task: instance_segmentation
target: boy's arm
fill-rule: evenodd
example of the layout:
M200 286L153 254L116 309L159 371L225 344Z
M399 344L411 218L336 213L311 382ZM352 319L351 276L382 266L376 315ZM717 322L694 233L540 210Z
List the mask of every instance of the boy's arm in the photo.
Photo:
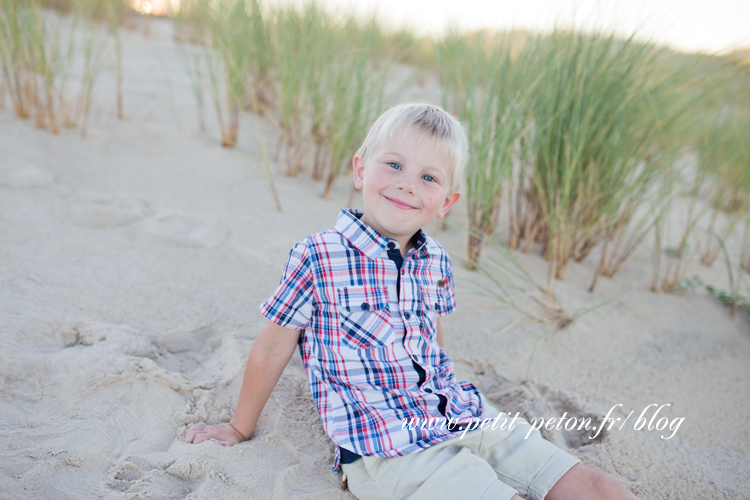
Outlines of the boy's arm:
M197 424L188 429L184 440L189 443L198 443L210 439L217 439L223 445L232 445L251 438L259 416L269 397L295 350L300 333L298 330L282 327L270 321L257 337L250 351L235 412L229 424L219 425Z
M440 321L440 318L436 318L436 338L437 342L441 348L442 349L444 349L443 342L443 333Z

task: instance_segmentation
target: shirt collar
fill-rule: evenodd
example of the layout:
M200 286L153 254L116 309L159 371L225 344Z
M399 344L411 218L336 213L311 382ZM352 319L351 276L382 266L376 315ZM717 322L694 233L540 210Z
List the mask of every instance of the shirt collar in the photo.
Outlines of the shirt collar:
M334 229L342 234L352 245L373 260L379 256L382 252L388 248L388 243L394 240L383 236L373 229L360 221L360 218L365 211L357 209L345 208L341 210ZM420 228L412 238L412 244L416 250L420 250L426 254L428 253L427 237Z

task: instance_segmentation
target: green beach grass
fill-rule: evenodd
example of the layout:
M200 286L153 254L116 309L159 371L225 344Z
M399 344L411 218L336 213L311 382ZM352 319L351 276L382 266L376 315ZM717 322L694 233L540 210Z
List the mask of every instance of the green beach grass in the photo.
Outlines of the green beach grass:
M62 5L68 16L62 17L43 8L41 0L22 2L15 0L1 0L0 5L0 60L4 85L10 97L16 116L23 119L33 117L37 127L49 129L53 133L58 133L62 126L72 127L80 125L82 136L85 136L93 89L107 52L107 38L97 14L98 4L92 0L79 0ZM80 73L73 72L76 66L83 68Z

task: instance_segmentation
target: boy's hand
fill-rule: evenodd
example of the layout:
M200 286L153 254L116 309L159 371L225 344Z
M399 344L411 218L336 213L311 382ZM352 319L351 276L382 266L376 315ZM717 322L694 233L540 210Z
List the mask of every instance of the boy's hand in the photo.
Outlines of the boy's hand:
M245 441L245 438L235 428L228 424L215 425L198 424L190 427L186 433L185 440L188 443L192 443L196 444L208 440L213 439L218 440L219 444L226 446L231 446Z
M279 378L297 346L300 331L280 326L270 321L256 339L249 355L235 412L229 424L219 425L198 424L189 428L185 437L186 442L195 444L215 438L223 446L230 446L244 441L252 436L259 416Z

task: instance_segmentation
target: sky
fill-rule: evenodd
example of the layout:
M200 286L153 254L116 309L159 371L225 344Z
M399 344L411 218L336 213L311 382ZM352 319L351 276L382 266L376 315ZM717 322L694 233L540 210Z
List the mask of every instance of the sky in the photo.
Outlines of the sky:
M611 29L628 36L636 32L640 37L684 51L699 51L709 53L725 52L737 47L750 48L750 0L487 0L319 0L323 3L335 7L347 6L363 13L376 7L382 21L400 26L408 26L420 34L441 32L450 26L471 30L484 27L497 28L518 28L537 32L548 30L557 22L568 26L572 24L583 29Z

